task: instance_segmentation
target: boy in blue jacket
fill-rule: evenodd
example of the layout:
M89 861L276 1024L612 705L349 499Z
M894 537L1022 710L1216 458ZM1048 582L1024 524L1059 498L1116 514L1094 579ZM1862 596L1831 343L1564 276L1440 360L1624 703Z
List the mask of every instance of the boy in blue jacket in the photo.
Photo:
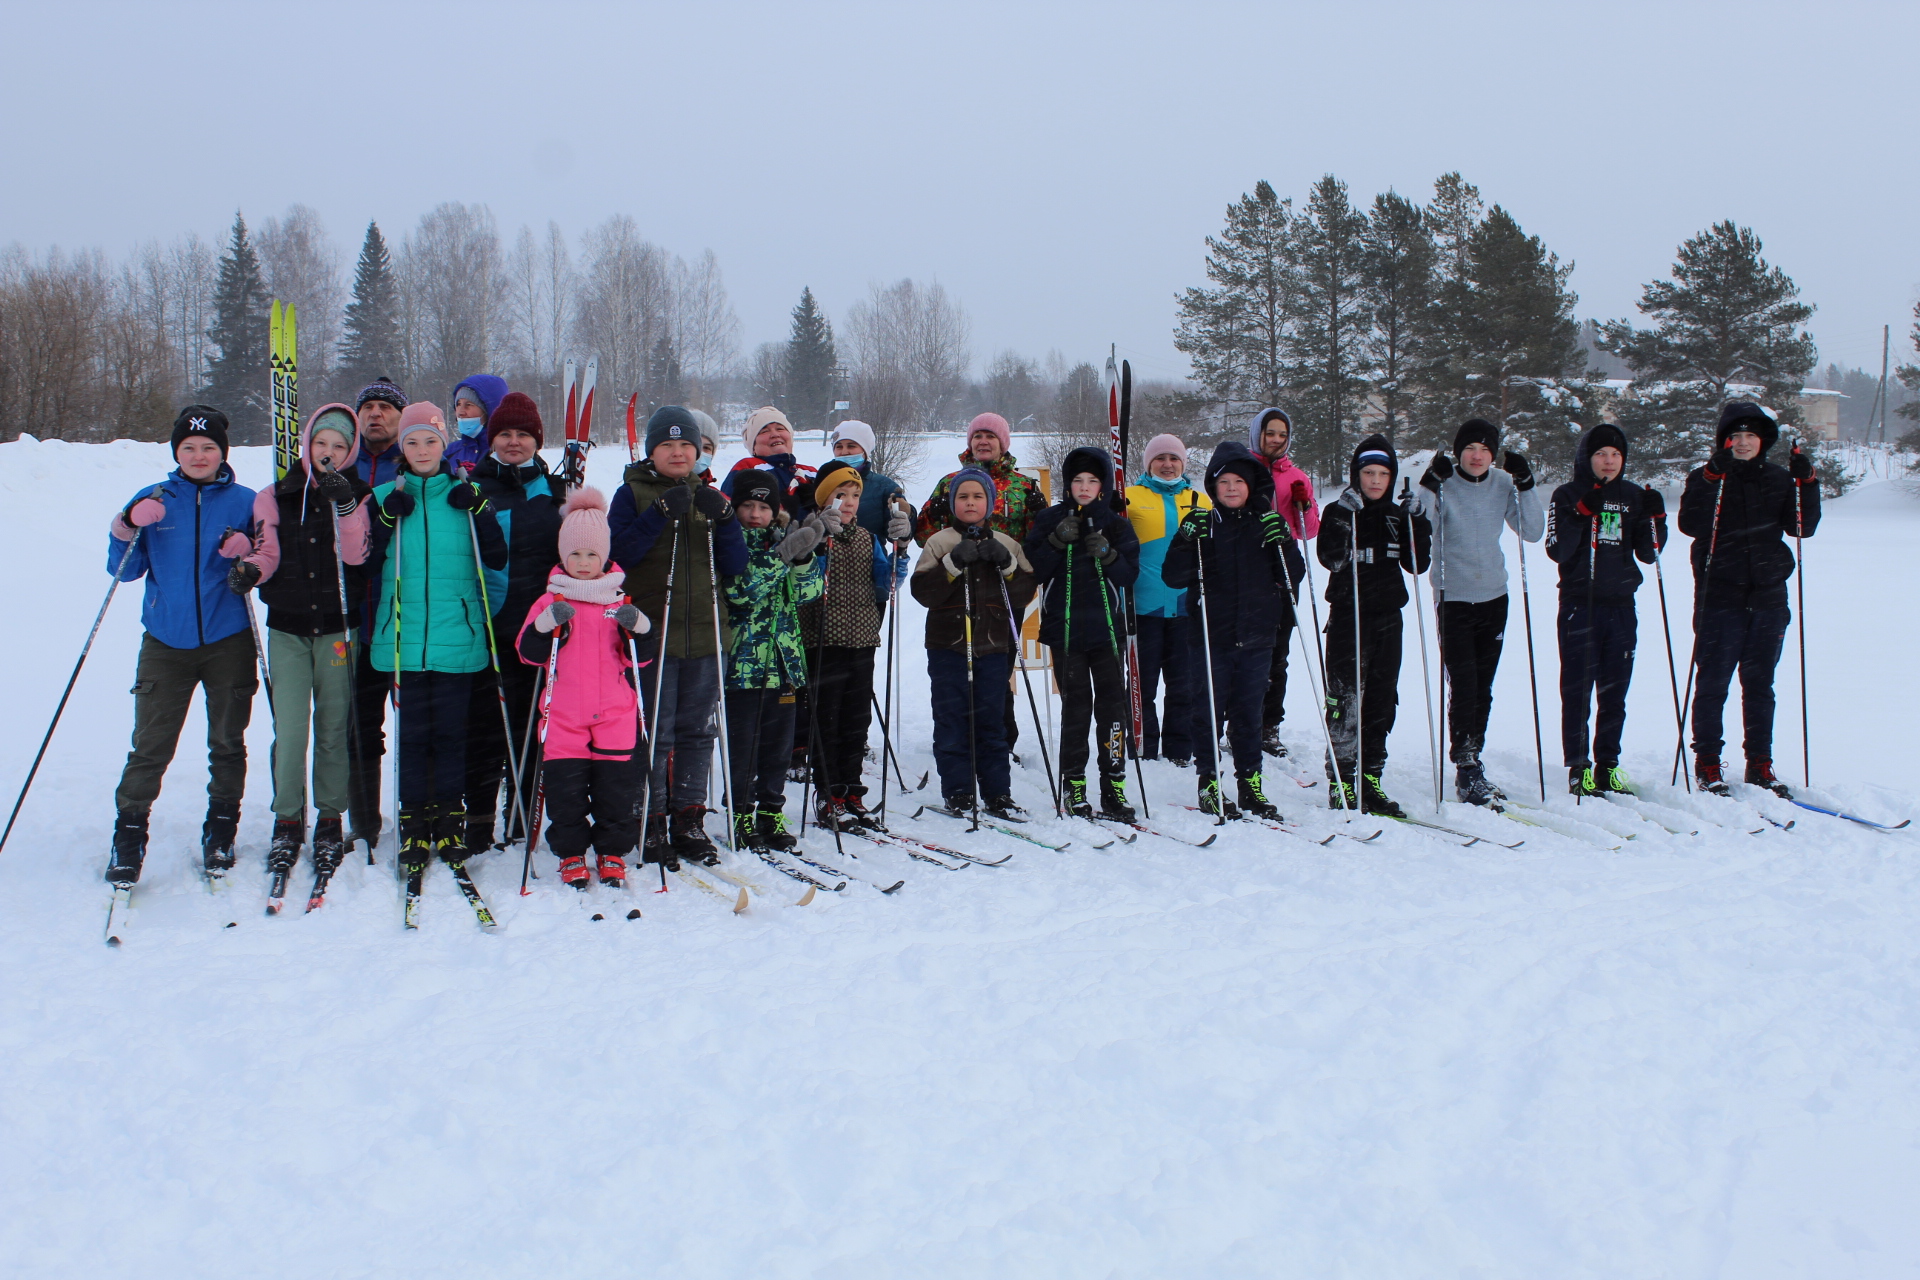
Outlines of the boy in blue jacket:
M173 755L196 686L205 686L209 760L208 810L202 833L203 868L215 876L231 868L246 769L245 733L257 684L255 643L243 597L255 579L239 575L238 560L250 552L255 491L237 483L228 462L228 419L218 408L192 404L179 412L170 436L177 467L166 479L134 496L112 521L106 568L124 581L146 578L142 615L144 630L134 688L135 712L132 746L115 797L117 814L107 881L128 886L139 879L147 845L149 812Z

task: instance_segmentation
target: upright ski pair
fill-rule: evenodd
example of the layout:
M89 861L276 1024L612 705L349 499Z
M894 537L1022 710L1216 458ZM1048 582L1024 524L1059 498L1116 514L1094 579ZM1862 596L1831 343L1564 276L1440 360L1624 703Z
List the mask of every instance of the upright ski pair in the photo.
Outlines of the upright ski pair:
M560 473L565 488L576 489L585 485L586 456L592 445L592 418L597 371L597 357L587 360L583 383L579 378L579 366L575 359L568 359L564 366L564 450ZM629 435L631 448L632 430L632 401L629 410Z
M271 436L276 481L284 477L298 459L300 428L298 418L297 371L297 307L274 298L271 304L269 320Z

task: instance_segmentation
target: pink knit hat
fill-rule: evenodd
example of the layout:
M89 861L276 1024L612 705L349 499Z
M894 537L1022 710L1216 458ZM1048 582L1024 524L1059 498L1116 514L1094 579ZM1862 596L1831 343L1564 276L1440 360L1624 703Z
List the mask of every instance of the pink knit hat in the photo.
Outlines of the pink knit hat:
M403 445L408 436L417 431L429 431L439 435L444 446L452 443L444 422L444 416L439 407L430 402L417 401L408 405L401 413L396 443Z
M1148 441L1143 454L1143 461L1150 465L1153 459L1164 454L1172 454L1178 456L1184 468L1188 457L1188 449L1179 438L1171 434L1163 433L1152 438Z
M999 440L1003 453L1010 451L1010 429L1006 419L997 413L985 412L978 415L970 422L967 433L967 438L970 443L974 434L982 430L992 432Z
M563 516L558 535L558 555L563 564L572 551L582 549L597 551L604 563L610 556L610 537L606 498L597 488L584 487L571 492L562 510Z

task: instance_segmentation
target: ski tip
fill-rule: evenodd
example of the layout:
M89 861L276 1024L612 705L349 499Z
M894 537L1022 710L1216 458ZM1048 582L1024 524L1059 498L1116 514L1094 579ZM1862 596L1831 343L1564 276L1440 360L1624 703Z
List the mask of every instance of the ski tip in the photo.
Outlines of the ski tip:
M121 940L118 936L110 935L106 939L106 945L113 948L119 948L122 944Z
M906 882L903 880L899 880L892 885L881 889L882 894L892 894L903 888Z
M237 927L237 921L230 921L222 927L229 929Z
M808 906L814 899L817 891L815 886L810 885L802 897L794 905L798 907Z
M743 886L738 892L736 900L732 909L735 914L745 913L749 907L749 898L747 890ZM637 909L630 918L637 917L639 913Z
M605 918L604 914L597 912L590 917L592 921L603 921Z
M628 920L636 920L642 918L642 913L640 909L636 907L629 910L625 918Z
M274 900L268 902L265 908L265 914L269 917L276 916L282 912L284 906L284 902L280 900Z
M1214 833L1209 835L1203 840L1198 843L1196 847L1203 848L1211 847L1218 839L1218 834Z
M1338 838L1337 833L1331 834L1324 838L1314 843L1324 847L1330 844L1334 839Z

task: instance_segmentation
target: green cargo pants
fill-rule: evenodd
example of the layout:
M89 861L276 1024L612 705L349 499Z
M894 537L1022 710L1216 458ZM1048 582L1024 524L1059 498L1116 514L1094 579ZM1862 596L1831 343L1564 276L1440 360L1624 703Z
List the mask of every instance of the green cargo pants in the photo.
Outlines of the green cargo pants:
M132 745L115 797L117 810L146 813L159 794L164 774L173 757L196 685L205 687L209 761L208 799L239 803L244 793L246 766L245 733L258 680L253 635L247 630L193 649L172 649L149 635L143 636L134 687L135 711Z
M276 817L306 822L309 727L312 741L312 796L319 818L337 818L348 809L349 783L348 735L353 676L346 635L338 633L316 638L293 635L269 629L268 636L275 727L272 766L274 784L273 811Z

